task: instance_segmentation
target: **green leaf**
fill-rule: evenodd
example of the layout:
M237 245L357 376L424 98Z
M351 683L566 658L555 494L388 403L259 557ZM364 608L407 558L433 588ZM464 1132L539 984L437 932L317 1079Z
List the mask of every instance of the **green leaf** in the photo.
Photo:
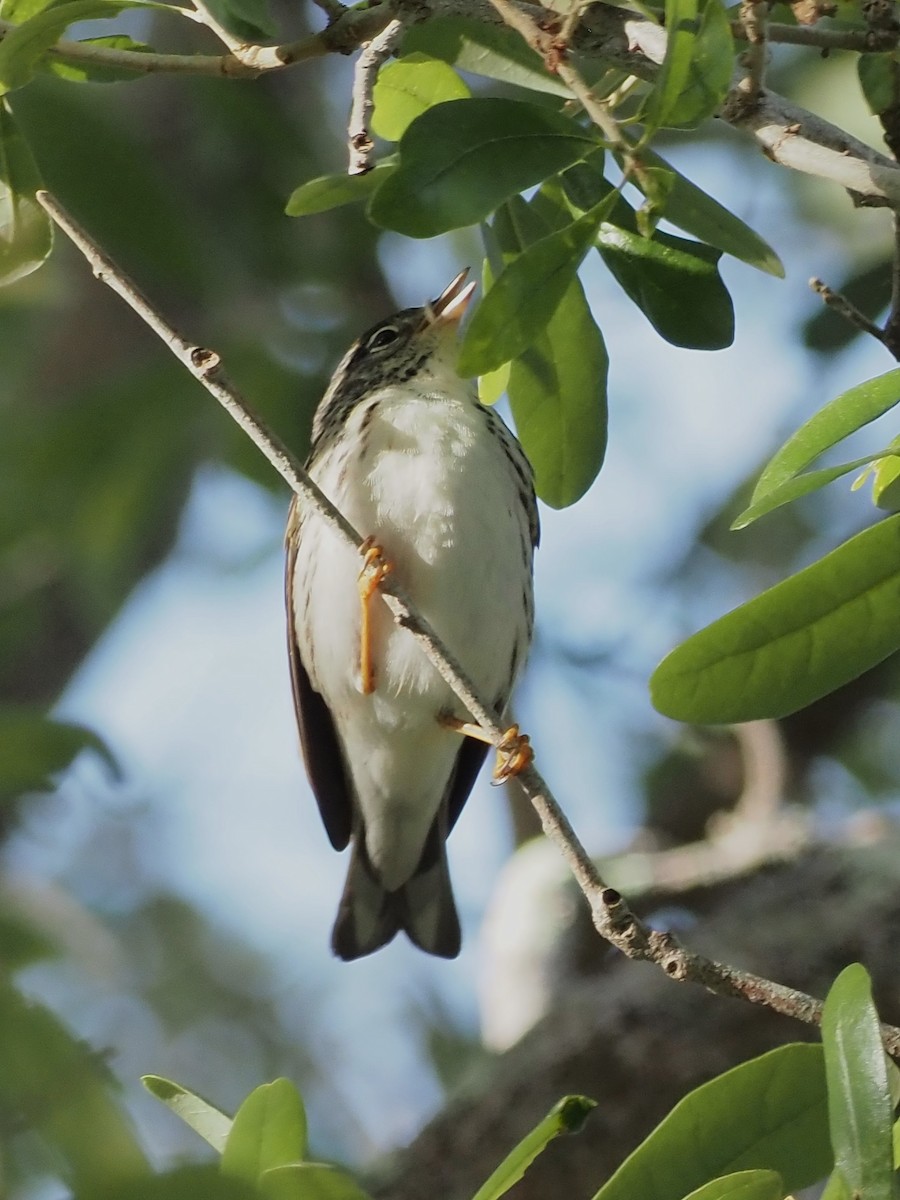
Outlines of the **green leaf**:
M670 173L673 180L666 199L665 218L700 241L713 246L762 271L780 278L784 276L783 266L772 248L741 220L676 171L649 147L642 147L639 153L642 163L651 168L658 167ZM635 177L634 182L640 186L640 179Z
M267 0L206 0L207 6L219 22L233 33L251 42L264 38L276 37L277 28L271 18Z
M461 343L458 364L459 373L464 376L474 376L495 370L527 349L546 326L575 277L582 260L592 242L609 202L604 200L598 207L564 228L536 241L515 258L499 276L475 312Z
M371 170L365 173L352 175L344 173L319 177L302 184L291 195L284 210L288 216L299 217L323 212L368 198L396 168L396 156L391 156L382 160Z
M256 1088L244 1101L236 1114L222 1154L222 1172L256 1184L265 1170L294 1163L305 1158L307 1153L307 1128L305 1111L299 1093L291 1081L283 1078Z
M575 503L587 490L601 469L607 444L607 389L608 357L601 332L595 322L577 276L571 283L544 331L524 354L512 363L507 391L518 437L535 472L536 492L543 501L556 509Z
M896 61L892 53L860 55L857 62L858 74L864 97L872 113L877 116L897 105L900 100L900 65Z
M61 947L46 934L34 927L30 920L8 912L11 897L4 897L4 907L6 911L0 911L0 961L6 974L11 975L16 971L36 961L58 956Z
M572 1095L561 1099L549 1113L510 1153L477 1192L473 1200L497 1200L522 1179L527 1169L552 1140L563 1133L578 1133L590 1113L596 1106L596 1102L584 1096Z
M877 1012L872 1001L870 976L860 964L853 964L840 973L826 999L821 1020L829 1103L829 1120L836 1170L843 1178L851 1194L869 1200L891 1200L895 1195L893 1184L892 1127L893 1110Z
M667 36L665 57L648 100L646 125L649 132L667 125L685 90L691 66L692 53L699 26L698 17L698 0L665 0L665 25Z
M367 1195L346 1172L329 1164L310 1163L292 1163L265 1170L260 1178L259 1186L261 1194L267 1200L370 1200Z
M834 1170L829 1177L818 1200L854 1200L842 1176L839 1171Z
M851 388L827 404L802 425L771 459L761 474L751 498L751 506L756 504L770 492L801 471L821 454L851 434L891 409L900 401L900 368Z
M121 1183L109 1189L94 1188L77 1193L75 1200L259 1200L259 1192L242 1181L223 1177L216 1167L203 1165L182 1167L160 1174L148 1175Z
M865 530L823 558L716 621L674 649L657 668L650 683L652 700L659 711L675 719L700 723L727 723L786 716L855 678L900 648L900 622L897 618L897 597L900 586L900 516L893 516Z
M98 63L67 61L54 57L45 59L43 66L50 72L71 82L90 82L107 83L131 80L135 79L135 71L128 68L102 65ZM135 53L155 53L154 48L144 43L138 42L123 34L101 37L82 39L79 44L104 49L123 50Z
M15 25L23 24L27 20L48 8L55 6L64 0L0 0L0 19Z
M404 54L419 51L466 71L525 88L568 98L570 93L567 87L547 71L540 56L528 47L518 33L505 26L489 25L475 19L462 17L431 17L427 20L413 25L406 32L402 46Z
M53 232L51 220L33 197L42 184L36 163L5 99L0 99L0 286L12 284L40 267L52 250Z
M686 75L681 91L671 97L662 124L671 128L694 129L717 111L728 92L734 67L734 44L728 13L720 0L707 0L702 6L696 33L691 46Z
M206 1100L173 1081L154 1075L143 1075L141 1081L146 1089L168 1107L220 1154L224 1151L227 1139L232 1127L232 1120Z
M411 124L399 144L399 168L377 189L369 204L369 215L374 223L420 239L481 221L504 200L572 164L597 145L595 138L571 119L536 105L510 99L476 99L448 102L431 108Z
M119 1103L116 1084L103 1055L70 1032L56 1016L30 996L26 998L10 985L8 974L0 971L0 1101L6 1122L14 1121L16 1135L36 1148L43 1142L42 1167L65 1181L65 1194L74 1193L85 1200L124 1195L130 1180L145 1181L150 1169L128 1116Z
M769 491L759 500L751 503L734 521L731 526L732 531L744 528L762 516L786 504L820 489L837 479L872 462L881 452L876 453L832 467L799 474L789 478Z
M106 745L95 733L78 724L52 719L34 708L11 706L0 707L0 798L16 797L28 792L53 791L53 778L68 767L83 750L91 750L99 754L112 771L118 775L118 765Z
M58 39L69 25L77 21L115 17L126 7L136 6L133 0L71 0L40 12L22 24L10 30L0 42L0 94L19 88L30 81L40 58Z
M773 1171L761 1170L733 1172L713 1180L692 1192L686 1200L783 1200L786 1194L780 1175Z
M815 1183L831 1169L832 1160L827 1133L827 1103L822 1047L793 1044L781 1047L737 1067L699 1087L681 1101L596 1194L595 1200L680 1200L716 1176L757 1169L778 1172L788 1193Z
M877 507L885 511L892 512L900 512L900 453L895 453L882 457L876 458L873 464L873 500Z
M734 313L732 301L717 269L721 251L658 231L649 239L613 224L603 223L598 234L597 246L611 273L661 336L674 345L687 348L713 350L730 346L734 337Z
M412 54L398 61L389 64L379 72L373 94L375 107L372 119L372 128L377 135L391 141L399 141L413 120L438 103L471 97L470 89L451 67L444 62L421 54Z

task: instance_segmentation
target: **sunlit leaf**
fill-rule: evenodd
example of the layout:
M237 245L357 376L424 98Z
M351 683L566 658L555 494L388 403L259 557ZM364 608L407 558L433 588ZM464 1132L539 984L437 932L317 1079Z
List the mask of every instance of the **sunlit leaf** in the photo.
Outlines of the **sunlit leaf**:
M897 598L900 587L900 516L893 516L860 533L822 559L717 620L672 651L657 668L650 683L653 702L659 711L675 719L700 723L736 722L785 716L844 685L900 649L900 622L897 618Z
M563 115L532 104L512 100L476 99L443 103L428 110L410 125L399 144L399 168L378 188L369 204L369 215L376 224L418 238L432 237L451 229L476 223L495 210L502 201L573 163L597 145L593 134Z
M360 174L342 173L319 177L302 184L291 194L285 209L286 215L294 217L306 216L327 211L351 203L367 199L390 174L396 168L396 157L383 158L371 171Z
M666 52L648 101L646 126L649 132L669 124L671 114L678 104L686 88L694 45L699 26L698 13L698 0L665 0Z
M602 467L607 441L607 389L608 357L604 341L587 303L580 281L574 277L547 326L532 346L513 362L507 389L517 433L534 470L536 490L541 499L552 507L563 508L575 502L586 492Z
M731 529L736 530L742 529L761 517L786 504L822 488L837 479L872 462L881 452L876 453L832 467L803 473L790 477L769 491L759 500L750 504L732 523Z
M471 95L469 88L453 69L443 61L420 54L412 54L382 68L378 75L373 94L375 107L372 118L372 128L377 135L391 141L399 141L413 120L438 103L467 98Z
M713 246L771 275L784 277L784 269L773 249L741 220L675 170L650 148L644 146L640 152L642 162L651 167L656 166L670 173L673 179L665 203L665 217L675 225L703 242ZM634 181L640 185L640 179Z
M815 1183L830 1170L832 1161L827 1128L827 1102L822 1046L792 1044L779 1048L739 1066L699 1087L682 1100L620 1167L596 1195L597 1200L681 1200L716 1176L757 1169L778 1172L788 1193Z
M262 1197L266 1200L369 1200L368 1196L345 1171L329 1164L308 1162L304 1163L292 1163L268 1169L261 1175L258 1186Z
M680 32L676 40L676 53L682 57L671 65L678 70L679 90L671 91L671 77L666 79L667 93L656 102L664 105L652 124L651 129L661 125L672 128L693 129L716 112L728 92L734 67L734 43L728 14L720 0L706 0L699 13L693 0L669 0L677 11L673 14Z
M222 1172L255 1184L265 1171L304 1160L307 1153L307 1127L304 1107L296 1087L288 1079L279 1079L255 1089L243 1102L235 1115L222 1155Z
M770 492L801 471L824 452L895 406L900 400L900 369L895 369L880 376L853 387L828 403L801 426L771 459L760 476L751 498L751 505L755 505Z
M698 1188L689 1195L685 1200L783 1200L786 1194L780 1175L772 1171L760 1170L734 1172L720 1177Z
M461 343L458 368L462 376L473 376L495 370L527 349L546 326L575 276L583 258L592 242L606 209L600 208L592 211L566 227L533 243L513 260L496 280L474 314Z
M0 42L0 95L30 82L39 59L73 22L93 19L114 18L126 7L141 6L136 0L71 0L41 11L22 24L8 31Z
M46 259L52 247L53 233L50 219L34 198L36 192L42 185L36 163L5 99L0 99L0 286L11 284L36 270Z
M223 1151L232 1125L232 1119L215 1107L208 1101L177 1083L156 1075L144 1075L140 1079L148 1091L168 1107L221 1155Z
M565 1097L557 1103L546 1117L515 1147L477 1192L473 1200L498 1200L520 1181L528 1168L549 1143L562 1133L578 1133L596 1105L595 1101L583 1096L573 1095Z
M822 1031L829 1102L829 1121L836 1168L846 1183L851 1194L871 1200L890 1200L894 1198L892 1139L893 1109L878 1016L872 1001L870 977L861 965L853 964L841 972L827 995L822 1016Z
M888 512L900 512L900 453L895 453L890 455L877 458L873 464L873 486L872 491L874 503L881 509Z
M421 51L466 71L532 90L567 97L571 94L557 77L549 73L539 55L529 48L517 32L505 26L488 24L472 18L432 16L428 20L411 25L404 36L403 52Z

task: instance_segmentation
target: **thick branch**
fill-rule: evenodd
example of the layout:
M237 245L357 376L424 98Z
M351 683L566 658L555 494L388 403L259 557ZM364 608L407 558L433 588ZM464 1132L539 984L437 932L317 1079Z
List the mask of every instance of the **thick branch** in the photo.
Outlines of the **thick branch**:
M519 782L538 813L545 833L559 848L590 905L593 922L598 932L629 957L653 962L673 979L696 982L722 995L738 996L809 1023L819 1022L822 1002L802 993L685 950L670 933L654 931L637 918L620 895L606 884L537 769L530 765L519 776ZM121 296L158 335L182 363L238 423L294 492L319 512L337 533L359 550L363 538L325 496L282 443L268 431L225 378L217 353L189 342L167 323L138 289L50 194L41 190L36 199L87 258L96 277ZM507 731L477 693L460 666L451 656L392 575L379 586L396 622L411 632L430 661L497 746ZM884 1041L889 1051L900 1055L900 1029L884 1027Z
M488 0L386 0L371 7L347 9L323 31L298 41L274 46L239 45L229 54L188 56L133 52L61 39L48 53L65 61L128 69L136 73L175 72L245 77L283 69L303 61L331 53L348 53L377 36L395 16L414 22L434 16L461 16L495 25L503 20ZM842 130L770 92L761 91L752 105L735 89L718 116L752 135L770 158L784 166L834 182L848 191L859 204L900 208L900 169L893 161ZM666 30L626 9L597 2L589 7L573 33L571 46L582 54L597 57L644 79L652 79L666 52ZM772 26L768 32L770 40L806 41L826 47L835 43L828 31L815 28L789 35L784 26ZM854 44L861 35L867 50L896 42L897 31L874 29L862 35L841 32L842 44ZM539 24L547 10L521 0L505 0L505 4ZM592 119L607 122L605 134L609 140L615 132L608 111L602 112L595 107L602 102L590 97ZM0 38L14 26L0 20ZM573 90L578 81L558 72Z

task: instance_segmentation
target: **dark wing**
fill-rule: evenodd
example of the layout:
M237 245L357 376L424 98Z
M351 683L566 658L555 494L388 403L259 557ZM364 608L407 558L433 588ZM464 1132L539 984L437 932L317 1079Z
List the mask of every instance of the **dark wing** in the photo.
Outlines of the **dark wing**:
M295 632L294 592L293 581L300 528L300 516L296 496L290 506L286 537L285 598L287 617L287 642L295 710L306 769L330 841L337 851L344 849L349 841L352 829L352 793L345 769L339 741L330 712L322 696L314 690L301 659Z
M463 737L461 746L457 756L454 772L449 783L447 795L447 834L452 830L466 802L490 747L485 743L470 737Z

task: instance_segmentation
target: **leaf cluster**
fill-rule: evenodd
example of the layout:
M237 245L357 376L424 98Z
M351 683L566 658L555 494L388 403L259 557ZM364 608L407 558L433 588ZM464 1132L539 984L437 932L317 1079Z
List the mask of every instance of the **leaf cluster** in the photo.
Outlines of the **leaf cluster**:
M822 1045L788 1044L734 1068L687 1094L598 1190L592 1200L619 1200L638 1195L650 1200L780 1200L824 1180L828 1200L849 1200L853 1195L898 1200L895 1106L900 1092L900 1075L883 1051L869 977L861 966L850 966L839 976L823 1005ZM190 1194L198 1200L366 1200L366 1194L347 1171L310 1158L306 1113L300 1096L291 1081L282 1078L254 1089L231 1118L201 1096L170 1080L151 1075L144 1078L146 1088L210 1145L220 1159L216 1168L188 1168L118 1184L117 1196L177 1200ZM561 1133L591 1137L589 1118L595 1102L583 1096L566 1096L504 1159L472 1200L498 1200L520 1180L532 1162Z

